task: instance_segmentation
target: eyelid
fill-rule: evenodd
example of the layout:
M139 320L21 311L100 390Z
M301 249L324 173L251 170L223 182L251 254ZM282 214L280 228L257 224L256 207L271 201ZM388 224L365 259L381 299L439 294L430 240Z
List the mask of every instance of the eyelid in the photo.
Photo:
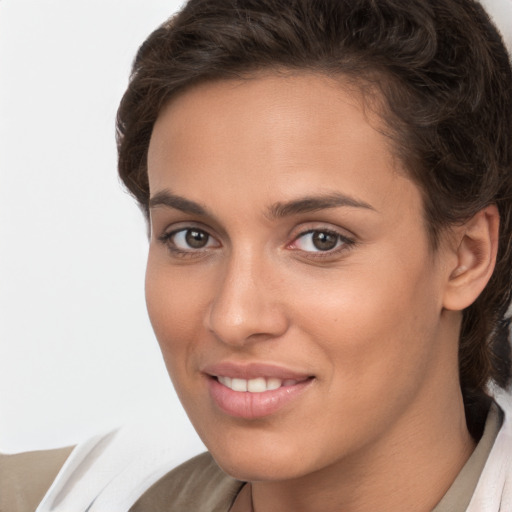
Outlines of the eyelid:
M336 234L345 240L355 242L357 239L357 235L348 229L329 222L321 221L311 221L309 222L303 222L293 228L289 233L289 238L294 240L306 234L313 232L326 232Z
M155 233L161 233L157 235L157 239L161 240L169 237L178 232L187 230L191 229L195 229L203 231L213 238L218 239L216 235L212 234L212 230L209 226L204 224L200 222L184 220L185 221L180 221L166 224L164 228L159 230L155 230Z

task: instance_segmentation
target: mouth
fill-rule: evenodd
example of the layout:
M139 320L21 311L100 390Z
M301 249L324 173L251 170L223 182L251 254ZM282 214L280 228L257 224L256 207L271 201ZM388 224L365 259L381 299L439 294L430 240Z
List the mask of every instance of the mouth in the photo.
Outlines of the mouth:
M224 414L232 417L252 420L270 416L289 409L293 404L297 404L307 391L312 388L312 384L317 379L313 376L272 365L260 364L239 365L228 363L224 363L203 369L207 380L210 398L215 407Z

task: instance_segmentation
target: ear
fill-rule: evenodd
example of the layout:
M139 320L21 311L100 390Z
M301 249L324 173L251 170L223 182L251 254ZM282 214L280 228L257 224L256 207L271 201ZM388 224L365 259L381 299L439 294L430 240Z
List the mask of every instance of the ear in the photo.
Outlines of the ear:
M455 228L455 240L456 264L451 268L448 282L445 291L443 305L445 309L457 311L461 311L473 303L484 289L492 274L495 266L498 247L499 227L499 213L496 205L491 205L483 209L462 225Z

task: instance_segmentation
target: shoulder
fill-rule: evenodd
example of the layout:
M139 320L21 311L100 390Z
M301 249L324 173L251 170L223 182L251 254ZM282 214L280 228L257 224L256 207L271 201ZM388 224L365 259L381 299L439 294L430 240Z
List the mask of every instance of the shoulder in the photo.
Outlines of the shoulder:
M0 511L19 512L33 512L51 485L61 468L72 451L72 447L51 450L37 451L8 455L0 453Z
M503 415L503 422L488 458L467 512L508 512L512 510L512 395L503 391L495 391L495 399L500 408Z
M180 511L191 510L207 510L213 512L227 512L243 484L225 474L217 465L209 453L204 453L193 458L182 464L168 473L152 486L135 504L129 512L141 512L149 510L153 512L162 512L170 510L168 505L172 504L172 510Z
M182 463L204 449L196 434L192 436L182 430L175 418L147 413L120 428L103 433L80 443L76 446L49 490L37 508L37 512L101 512L106 511L127 512L153 487ZM188 474L192 479L204 473L204 479L213 478L216 471L223 474L213 465L194 464L190 462L193 468L185 463L183 473L179 472L177 486L183 486ZM158 508L150 507L145 510L157 512ZM191 489L190 483L185 489Z

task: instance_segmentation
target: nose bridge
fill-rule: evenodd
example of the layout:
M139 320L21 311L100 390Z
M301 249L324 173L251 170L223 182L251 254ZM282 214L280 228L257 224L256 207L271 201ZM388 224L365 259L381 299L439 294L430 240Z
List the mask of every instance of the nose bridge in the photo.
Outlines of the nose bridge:
M243 344L252 338L273 337L277 336L286 330L286 318L281 308L277 307L278 299L278 291L273 287L271 278L272 270L271 266L264 256L247 247L234 252L224 262L223 271L219 273L219 280L209 310L207 317L208 328L221 340L226 343L237 345Z

